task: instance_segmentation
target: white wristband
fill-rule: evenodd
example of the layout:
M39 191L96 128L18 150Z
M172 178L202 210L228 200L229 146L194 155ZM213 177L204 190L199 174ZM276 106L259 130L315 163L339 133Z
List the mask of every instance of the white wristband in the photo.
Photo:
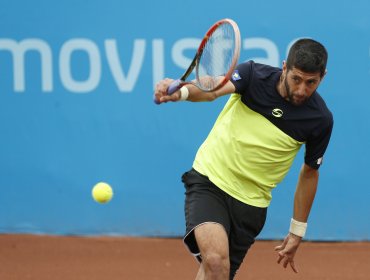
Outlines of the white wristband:
M303 238L305 235L307 227L307 223L300 222L295 220L292 218L291 220L289 232L293 234L299 236Z
M189 95L189 91L187 87L185 86L184 86L180 88L180 99L178 100L183 101L187 100L187 99Z

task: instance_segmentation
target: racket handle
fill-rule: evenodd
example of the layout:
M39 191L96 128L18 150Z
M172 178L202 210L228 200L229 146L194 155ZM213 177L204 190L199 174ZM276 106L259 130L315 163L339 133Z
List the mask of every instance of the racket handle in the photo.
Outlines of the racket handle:
M182 87L182 80L178 79L178 80L173 81L169 86L167 90L168 95L171 95Z
M158 105L159 104L160 104L159 100L156 99L154 95L153 99L154 103Z

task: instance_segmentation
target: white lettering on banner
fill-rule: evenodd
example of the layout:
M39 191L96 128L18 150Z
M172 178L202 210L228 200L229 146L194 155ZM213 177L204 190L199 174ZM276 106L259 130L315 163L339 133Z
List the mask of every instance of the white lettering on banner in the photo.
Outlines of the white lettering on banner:
M173 46L172 51L172 58L175 64L181 68L187 69L187 68L191 63L193 59L193 57L190 58L185 56L184 53L185 50L193 49L194 50L193 55L195 55L195 51L196 51L201 41L200 39L190 38L179 39Z
M25 39L18 43L11 39L0 39L0 50L6 50L11 52L13 57L13 76L14 81L13 83L15 92L25 92L25 67L24 56L27 51L36 51L40 54L41 62L41 68L42 90L45 92L51 92L53 89L53 80L52 57L52 53L49 45L44 40L31 38L29 39Z
M243 42L243 49L247 50L254 49L262 49L267 53L267 57L265 58L257 57L253 58L249 58L249 59L259 63L271 65L275 67L279 65L279 52L277 47L275 43L270 40L266 38L251 38L249 39L244 39Z
M98 85L100 81L101 75L101 60L99 50L97 46L93 41L86 39L72 39L64 43L62 47L59 58L60 78L65 88L72 92L80 93L84 93L89 92L95 89ZM71 72L71 57L72 53L77 50L81 50L84 51L88 54L90 63L90 71L88 79L84 81L77 81L73 79Z
M164 78L164 64L165 60L164 55L164 41L161 39L154 39L152 43L152 54L153 74L153 88L155 88L156 83L162 79Z
M90 39L80 38L74 38L65 42L62 46L59 55L59 65L60 79L63 86L69 91L73 93L87 93L96 89L100 85L102 73L102 60L106 57L111 74L120 92L131 92L134 90L143 66L147 43L146 39L136 39L133 43L133 51L131 55L131 60L127 67L121 67L126 64L121 61L116 40L114 39L108 39L104 41L104 50L101 51L96 43ZM4 38L0 38L0 51L7 51L11 53L13 58L14 80L14 92L23 92L26 90L25 79L25 53L29 51L36 51L40 54L41 62L41 66L42 92L53 92L53 70L52 51L48 43L43 40L31 38L16 42L15 40ZM272 41L266 38L255 37L242 40L242 51L247 51L256 49L265 51L266 55L262 57L258 57L248 58L256 61L256 62L269 64L275 66L279 66L279 51L277 45ZM176 41L171 48L171 58L173 63L180 68L185 70L191 62L194 54L201 40L197 38L184 38ZM152 70L153 86L160 80L165 77L166 53L164 40L156 38L152 40L151 44L152 50ZM75 51L83 51L88 55L89 63L89 68L88 77L84 80L76 80L72 74L72 56ZM106 55L101 58L101 54Z
M145 52L146 43L144 39L134 40L134 49L132 58L128 72L126 77L122 69L118 53L117 48L116 40L111 39L109 40L105 40L105 50L109 65L111 71L119 90L122 92L128 92L132 91L138 78L143 63Z
M200 39L192 38L186 38L176 41L172 48L171 56L173 61L175 65L185 70L188 68L192 61L194 57L196 51L201 41ZM193 57L187 57L183 52L188 51L191 50L190 52L192 56ZM161 77L161 78L156 81L160 81L163 77ZM193 77L189 77L190 80ZM181 75L183 74L182 72Z

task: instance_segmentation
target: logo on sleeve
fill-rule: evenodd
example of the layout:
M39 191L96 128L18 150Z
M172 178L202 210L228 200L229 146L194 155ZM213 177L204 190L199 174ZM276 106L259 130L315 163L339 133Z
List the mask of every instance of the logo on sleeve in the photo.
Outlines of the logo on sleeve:
M317 165L321 165L323 160L323 157L320 157L317 161Z
M240 77L238 70L235 70L232 75L232 80L236 81L241 79L241 75Z

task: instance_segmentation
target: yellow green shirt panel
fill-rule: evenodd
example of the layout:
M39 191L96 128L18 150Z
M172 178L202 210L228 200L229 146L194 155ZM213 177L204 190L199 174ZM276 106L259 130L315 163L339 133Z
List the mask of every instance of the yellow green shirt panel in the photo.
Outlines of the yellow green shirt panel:
M252 110L242 102L240 94L232 94L207 138L198 151L192 167L206 176L221 189L242 202L259 207L267 207L270 202L272 189L284 178L303 142L299 142L283 132L262 115Z

